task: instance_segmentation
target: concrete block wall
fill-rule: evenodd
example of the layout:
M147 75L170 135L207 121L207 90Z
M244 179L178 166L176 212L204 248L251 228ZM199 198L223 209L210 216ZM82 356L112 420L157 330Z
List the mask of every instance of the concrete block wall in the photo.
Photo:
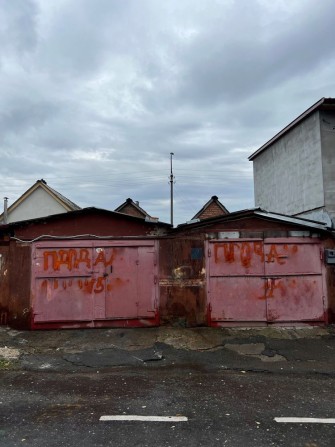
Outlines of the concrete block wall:
M321 137L319 111L318 110L279 139L253 160L255 195L255 205L270 211L291 215L318 208L324 207L323 177L321 147Z

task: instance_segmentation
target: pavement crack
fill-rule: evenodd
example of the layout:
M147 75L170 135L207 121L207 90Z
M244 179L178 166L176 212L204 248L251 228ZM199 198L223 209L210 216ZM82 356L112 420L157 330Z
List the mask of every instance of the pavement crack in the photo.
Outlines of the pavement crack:
M220 349L223 349L224 348L224 344L219 344L209 347L203 348L199 348L194 351L200 352L213 351Z
M72 365L72 366L83 367L90 369L97 368L94 366L88 365L84 363L76 361L71 360L65 357L62 357L63 360L68 363Z

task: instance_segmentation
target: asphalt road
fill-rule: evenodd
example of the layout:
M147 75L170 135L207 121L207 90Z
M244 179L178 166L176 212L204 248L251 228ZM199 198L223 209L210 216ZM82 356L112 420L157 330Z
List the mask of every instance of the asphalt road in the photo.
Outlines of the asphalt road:
M228 371L221 368L207 370L204 366L190 365L160 367L156 363L145 366L117 367L112 370L79 372L21 371L1 371L0 376L0 445L5 447L24 446L80 446L84 447L103 446L169 446L173 447L184 446L268 447L272 446L335 447L335 424L283 424L275 422L274 417L304 417L335 418L334 388L335 378L323 375ZM117 421L107 422L99 420L102 415L187 416L188 422L131 422Z
M70 447L136 446L175 447L199 446L256 447L335 447L335 424L307 423L279 423L274 419L280 417L335 419L335 328L274 328L239 330L200 328L187 329L162 327L151 329L120 329L29 332L0 328L0 447L24 446L39 447L65 446ZM187 421L100 421L101 416L183 416Z

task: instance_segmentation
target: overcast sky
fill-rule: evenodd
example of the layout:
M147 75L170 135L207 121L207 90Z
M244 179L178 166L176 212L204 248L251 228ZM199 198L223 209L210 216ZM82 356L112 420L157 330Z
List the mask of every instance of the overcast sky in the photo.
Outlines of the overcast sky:
M93 206L113 210L130 196L150 214L168 222L170 218L169 191L170 152L174 152L173 167L175 178L175 224L187 221L215 194L230 211L254 207L252 166L247 157L302 112L322 97L335 97L335 2L330 0L8 0L0 0L0 195L9 197L9 206L38 179L44 178L49 185L82 207Z

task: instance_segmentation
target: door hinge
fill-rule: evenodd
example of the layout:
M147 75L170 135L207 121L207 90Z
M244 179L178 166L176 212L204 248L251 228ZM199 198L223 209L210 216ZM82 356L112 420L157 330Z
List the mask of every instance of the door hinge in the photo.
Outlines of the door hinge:
M208 257L211 257L211 251L212 250L208 249Z

